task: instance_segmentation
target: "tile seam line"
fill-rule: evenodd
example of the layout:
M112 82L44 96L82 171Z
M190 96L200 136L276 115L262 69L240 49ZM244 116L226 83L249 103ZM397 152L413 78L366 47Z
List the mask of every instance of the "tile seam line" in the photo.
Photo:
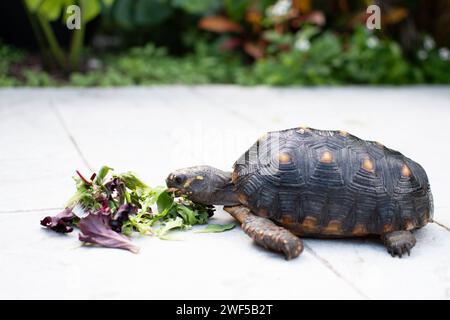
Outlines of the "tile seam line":
M0 215L5 214L25 214L32 213L50 211L54 211L61 210L64 208L62 207L50 207L52 208L47 208L29 209L24 209L10 210L0 211Z
M445 229L446 230L450 232L450 227L449 227L445 224L440 222L435 219L434 218L432 223L434 223L440 227Z
M66 124L62 116L57 108L54 104L53 100L51 98L50 100L50 108L58 120L63 129L70 141L72 145L75 149L77 153L86 167L92 171L94 170L87 160L78 144Z
M343 281L359 294L362 297L367 300L371 300L371 298L360 289L351 281L344 276L332 266L332 265L329 261L322 257L314 250L308 245L304 244L305 250L309 253L317 260L340 279Z

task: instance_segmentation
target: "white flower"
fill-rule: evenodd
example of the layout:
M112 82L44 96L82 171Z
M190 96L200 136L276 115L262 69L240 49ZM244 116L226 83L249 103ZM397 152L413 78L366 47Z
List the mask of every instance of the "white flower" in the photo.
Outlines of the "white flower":
M290 0L280 0L272 6L270 6L267 10L268 15L274 17L280 17L286 15L289 11L292 5L292 1Z
M446 61L450 60L450 50L448 48L444 47L439 49L439 55L442 60Z
M432 50L435 46L435 41L430 36L426 36L424 39L424 43L423 44L425 49L429 51L430 50Z
M87 62L87 67L91 70L97 70L103 67L102 61L96 58L90 58Z
M417 55L420 60L423 60L427 59L428 55L428 53L424 50L419 50L417 53Z
M372 36L367 39L366 44L369 48L373 49L374 48L378 45L379 41L379 40L376 36Z
M309 40L302 38L300 38L296 40L294 44L295 49L299 51L304 52L309 50L311 45Z

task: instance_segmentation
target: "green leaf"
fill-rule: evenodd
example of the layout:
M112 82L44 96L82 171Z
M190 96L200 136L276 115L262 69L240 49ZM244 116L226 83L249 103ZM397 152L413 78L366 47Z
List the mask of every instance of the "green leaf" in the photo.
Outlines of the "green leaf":
M197 233L214 233L227 231L232 229L237 225L234 223L231 223L227 224L209 224L204 228L194 232Z
M65 0L43 0L43 3L40 5L38 10L39 14L43 15L47 20L52 21L58 19L65 4Z
M174 203L174 199L169 195L167 191L164 190L157 195L156 204L157 204L158 212L162 212L171 208Z
M33 12L37 10L42 1L43 0L25 0L25 4L29 10Z
M102 185L105 178L108 173L113 170L113 169L107 166L102 166L99 171L95 179L94 183L98 185Z
M134 229L138 231L140 234L144 235L151 234L153 233L151 228L152 220L149 216L149 215L141 213L141 214L134 215L130 215L128 219L128 221L124 222L123 226L122 227L122 231L130 232Z
M221 6L221 0L173 0L172 2L172 6L180 8L189 13L193 14L208 13L208 12L218 8Z
M114 2L116 0L102 0L103 4L106 6L111 6Z
M149 189L149 186L147 185L143 182L132 172L128 172L120 174L115 176L122 180L126 186L128 188L132 190L143 189Z
M243 18L247 10L253 3L247 0L224 0L224 6L227 16L229 16L232 20L237 21Z
M296 36L300 39L310 40L313 36L317 35L320 31L320 30L318 27L309 25L305 25L301 30L297 32Z
M99 15L101 11L101 6L99 1L97 0L80 0L82 10L81 14L82 22L84 25Z
M140 26L150 26L155 25L160 23L170 16L172 10L170 6L165 1L161 0L136 0L136 6L134 12L135 12L134 16L136 24Z
M121 232L125 235L129 237L132 235L133 231L133 226L130 221L131 220L128 220L122 225Z
M197 220L197 224L206 224L208 222L209 216L208 212L205 210L198 211L197 209L197 217L196 215Z
M167 220L164 224L159 230L158 228L157 234L159 237L163 237L164 236L170 231L174 229L183 227L184 225L183 219L179 217L175 217L177 218Z
M198 222L195 211L183 205L178 205L177 204L176 209L178 213L182 218L184 222L188 225L194 225L198 223Z
M127 29L130 29L134 27L133 10L135 4L134 1L124 0L116 0L113 7L113 12L112 14L114 19L120 27Z

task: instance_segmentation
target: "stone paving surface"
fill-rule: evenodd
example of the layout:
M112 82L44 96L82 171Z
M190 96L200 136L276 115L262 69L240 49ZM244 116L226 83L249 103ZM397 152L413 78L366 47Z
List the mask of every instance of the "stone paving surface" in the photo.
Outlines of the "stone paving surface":
M331 88L244 88L232 86L164 86L144 88L95 89L0 89L0 264L0 299L57 298L113 299L117 298L158 299L213 299L217 298L272 299L368 299L427 298L450 299L450 209L448 160L450 156L450 87L425 87L381 88L359 87ZM236 159L264 132L302 125L324 129L344 129L361 138L379 141L421 163L428 173L435 201L435 222L415 232L418 242L410 257L393 259L377 241L361 239L333 240L305 239L305 252L297 259L287 262L278 255L258 248L239 228L220 234L196 234L189 231L175 234L183 241L165 241L150 237L137 237L133 239L142 249L137 255L125 251L81 246L76 232L69 235L56 234L40 227L38 222L42 217L56 212L74 191L72 178L75 168L87 173L106 164L120 171L132 170L152 185L163 184L167 174L175 168L205 163L228 170ZM219 207L213 221L229 222L233 219Z

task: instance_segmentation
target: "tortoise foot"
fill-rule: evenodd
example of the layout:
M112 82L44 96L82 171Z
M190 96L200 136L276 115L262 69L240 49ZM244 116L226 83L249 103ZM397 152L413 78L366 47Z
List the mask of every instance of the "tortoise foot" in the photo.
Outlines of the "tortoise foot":
M406 252L409 257L411 249L416 245L416 240L413 234L409 231L395 231L382 235L382 240L387 250L391 255L393 257L397 256L401 258Z
M225 211L229 212L234 217L241 222L241 226L245 233L253 239L258 244L270 250L282 253L285 255L286 260L290 260L299 256L303 250L303 243L299 238L286 229L277 225L269 219L257 216L251 213L249 209L243 206L237 206L233 207L224 207Z

